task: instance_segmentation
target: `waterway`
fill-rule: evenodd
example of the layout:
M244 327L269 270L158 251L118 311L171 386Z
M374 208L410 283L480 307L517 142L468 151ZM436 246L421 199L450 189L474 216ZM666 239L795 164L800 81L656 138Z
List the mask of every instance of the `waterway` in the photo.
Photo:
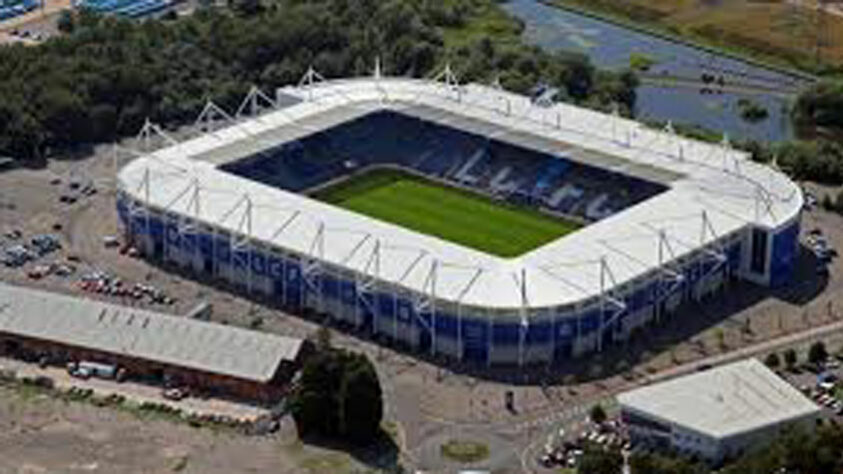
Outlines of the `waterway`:
M629 68L631 55L639 54L656 61L646 73L650 76L675 76L698 80L706 73L722 78L729 85L756 85L768 88L797 89L806 85L806 79L656 36L567 10L550 6L535 0L509 0L503 7L524 22L526 41L551 51L564 50L586 54L596 66L609 69ZM720 90L716 85L703 89L646 83L639 87L635 114L638 119L699 125L711 130L722 132L733 138L750 138L768 142L793 138L794 132L789 116L792 99L778 94L732 92ZM765 107L770 115L760 122L751 123L741 118L738 102L742 99L751 100Z

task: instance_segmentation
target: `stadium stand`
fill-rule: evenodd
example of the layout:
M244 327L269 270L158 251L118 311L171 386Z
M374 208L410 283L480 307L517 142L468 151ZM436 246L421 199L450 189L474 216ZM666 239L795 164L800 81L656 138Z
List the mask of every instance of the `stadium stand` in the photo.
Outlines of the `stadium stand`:
M172 3L168 0L83 0L80 5L81 7L98 13L111 14L128 18L140 18L163 10L169 7Z
M420 128L419 120L391 111L378 111L355 120L222 166L225 171L273 186L296 192L305 192L309 189L342 176L360 167L388 164L411 168L425 175L450 181L514 203L525 204L590 221L597 221L657 194L667 188L658 184L569 161L561 156L552 156L499 141L486 139L467 132L424 121Z
M774 287L790 284L799 250L800 215L804 200L799 186L779 171L756 163L728 146L696 142L624 119L561 103L546 105L493 87L403 78L376 78L345 79L283 88L280 93L301 98L301 102L152 152L127 164L119 173L117 204L121 232L145 257L217 279L242 292L268 299L294 314L318 314L362 332L402 342L417 350L482 365L547 363L583 355L626 340L637 327L678 315L682 303L717 297L736 278ZM377 165L399 166L501 199L528 199L534 207L597 221L518 256L502 258L313 199L312 189L357 169Z

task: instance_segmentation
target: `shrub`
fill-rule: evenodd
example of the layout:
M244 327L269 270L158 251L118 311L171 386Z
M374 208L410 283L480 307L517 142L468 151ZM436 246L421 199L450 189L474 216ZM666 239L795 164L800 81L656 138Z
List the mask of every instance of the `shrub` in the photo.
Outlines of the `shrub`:
M818 364L825 361L828 357L828 353L826 348L823 342L819 341L810 346L808 356L808 361L813 364Z
M601 404L595 404L591 409L590 414L590 418L594 423L601 424L606 421L607 415L604 409Z
M792 369L797 365L798 359L795 349L789 349L784 352L784 359L788 369Z

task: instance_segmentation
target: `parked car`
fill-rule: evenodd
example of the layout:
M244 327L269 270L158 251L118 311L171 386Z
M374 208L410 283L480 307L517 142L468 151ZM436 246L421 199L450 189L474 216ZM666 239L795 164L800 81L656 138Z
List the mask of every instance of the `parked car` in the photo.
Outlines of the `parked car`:
M189 393L187 389L183 387L167 388L162 393L163 397L169 400L178 401L183 399L187 397Z

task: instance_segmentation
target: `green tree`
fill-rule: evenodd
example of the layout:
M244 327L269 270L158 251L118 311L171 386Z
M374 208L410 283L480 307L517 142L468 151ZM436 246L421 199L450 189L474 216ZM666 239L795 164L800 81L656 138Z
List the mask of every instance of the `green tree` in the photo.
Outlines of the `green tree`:
M620 452L616 449L603 449L601 446L591 445L586 446L577 471L580 474L620 474L623 463L623 458Z
M363 356L354 356L348 361L345 373L340 388L340 431L342 435L359 444L365 444L376 437L380 429L380 425L383 414L382 392L375 369L368 359Z
M382 393L376 371L370 361L364 355L351 353L337 349L321 347L304 365L300 382L291 399L291 409L300 432L335 438L361 445L369 444L378 436L383 413Z
M709 470L701 463L692 462L691 460L666 454L656 453L638 453L631 456L629 460L631 474L708 474Z
M788 369L793 369L796 365L798 361L798 357L796 351L793 349L789 349L784 352L784 360L786 364Z
M751 451L734 462L726 466L721 470L721 474L768 474L774 472L801 473L839 473L843 467L843 429L835 423L828 423L818 427L812 434L801 431L787 431L769 445L757 450Z
M263 9L260 0L232 0L236 16L221 9L203 8L191 15L168 21L150 19L141 23L96 14L81 8L72 24L65 13L59 18L68 34L53 38L34 48L0 48L0 154L22 159L36 159L82 142L101 142L136 133L147 117L169 128L192 122L209 98L231 112L253 84L266 89L296 82L311 64L327 77L369 74L375 56L380 56L389 75L428 76L448 59L465 67L460 73L462 81L490 81L499 75L505 87L524 93L541 80L561 89L562 98L602 109L615 102L633 110L637 79L632 73L597 72L584 56L548 53L518 41L521 26L501 10L494 0L450 0L446 2L411 0L372 1L324 0L273 0ZM460 28L490 12L495 16L494 32L476 36L474 27L465 31L468 41L454 41L442 28Z
M769 353L765 359L765 364L769 367L774 369L779 367L780 365L780 359L777 353Z
M808 361L813 364L818 364L825 361L828 357L828 353L824 343L822 341L818 341L810 346L808 356Z
M590 418L593 422L597 424L601 424L606 421L607 415L603 407L599 404L595 404L590 411Z
M60 12L57 21L56 26L59 31L63 33L68 34L73 32L75 28L75 22L73 17L73 13L69 10L65 9Z

